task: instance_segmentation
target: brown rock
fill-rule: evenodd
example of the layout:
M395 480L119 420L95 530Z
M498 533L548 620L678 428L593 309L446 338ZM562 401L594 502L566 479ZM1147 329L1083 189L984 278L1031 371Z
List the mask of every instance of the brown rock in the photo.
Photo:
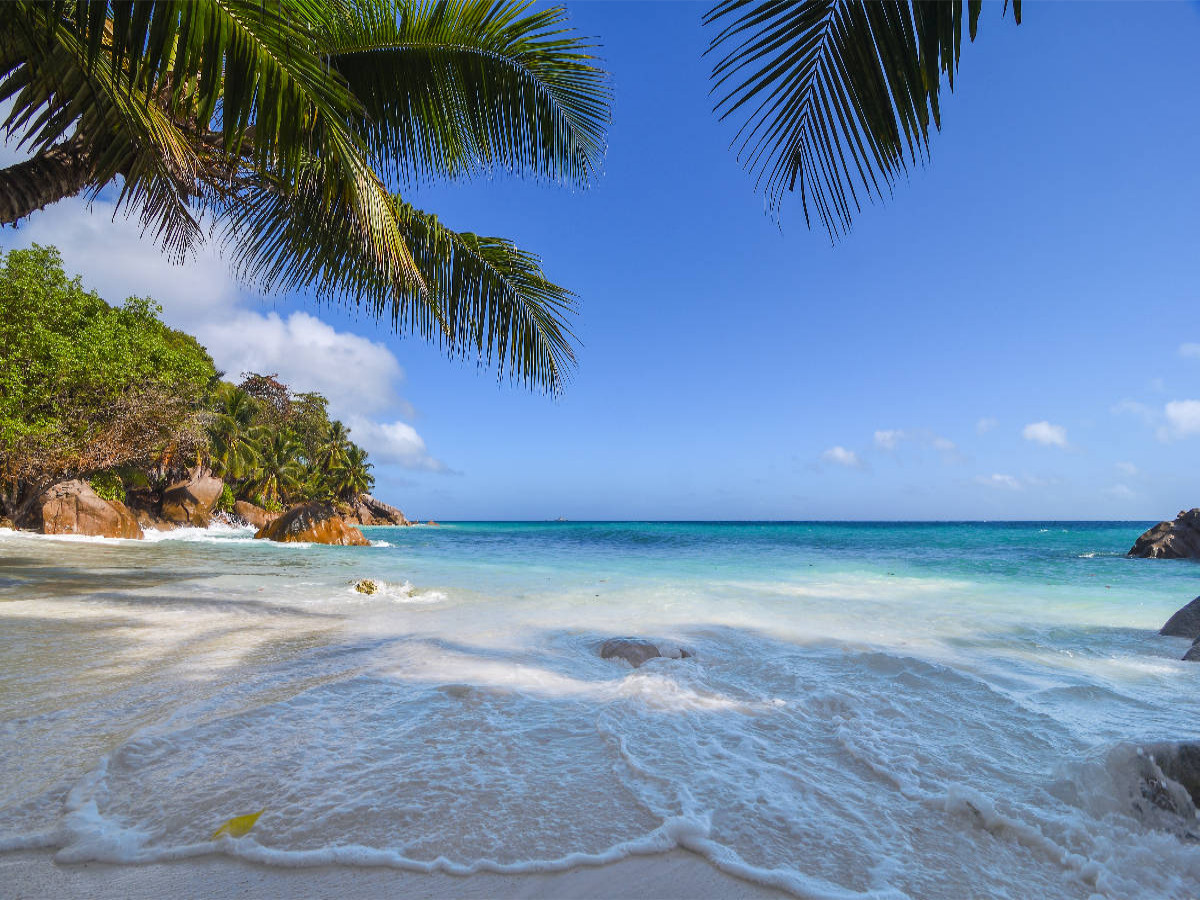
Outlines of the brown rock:
M289 509L273 521L258 530L254 537L284 542L308 542L348 546L366 546L370 544L357 528L347 523L331 506L321 503L309 503Z
M168 486L162 493L161 518L173 524L200 527L207 527L210 521L213 507L220 497L224 486L223 480L212 475L206 469L196 469L185 479Z
M1143 533L1137 540L1129 552L1128 556L1148 558L1200 558L1200 507L1181 512L1174 521L1164 521Z
M413 524L406 518L401 510L380 501L367 494L360 494L350 505L351 509L349 514L345 517L347 522L367 526L388 526L395 525L400 526Z
M142 539L142 529L133 515L123 503L104 499L98 496L85 481L73 480L56 484L46 491L41 498L41 519L39 530L46 534L71 534L118 538Z
M254 504L241 500L234 502L234 514L248 524L259 530L279 517L280 513L268 511Z

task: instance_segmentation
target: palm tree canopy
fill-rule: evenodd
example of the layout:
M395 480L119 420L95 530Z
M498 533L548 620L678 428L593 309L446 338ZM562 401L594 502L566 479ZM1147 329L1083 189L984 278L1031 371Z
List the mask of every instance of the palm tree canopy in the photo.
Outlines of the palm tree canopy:
M928 159L931 126L941 129L939 97L943 76L953 91L964 23L975 40L982 0L948 2L915 0L722 0L706 14L704 22L719 28L707 52L724 54L712 70L713 91L719 95L716 109L721 118L741 121L735 140L740 158L777 208L784 193L799 189L806 222L811 227L814 212L834 240L850 228L854 214L861 210L861 200L890 194L897 177L911 165ZM1021 1L1012 0L1014 20L1021 23Z
M501 239L453 232L406 204L400 193L429 178L458 178L498 169L582 187L595 177L603 154L610 99L606 77L559 7L537 12L514 0L223 0L122 2L21 0L7 5L0 26L0 100L12 103L3 127L33 152L33 159L0 170L0 223L11 222L56 199L81 192L90 197L119 177L120 206L135 214L170 254L180 259L206 238L201 217L209 214L240 275L265 291L307 289L320 298L363 304L401 329L437 341L452 355L474 357L531 386L558 391L573 360L565 318L574 308L573 294L544 277L538 260ZM438 249L455 251L447 258L430 258Z

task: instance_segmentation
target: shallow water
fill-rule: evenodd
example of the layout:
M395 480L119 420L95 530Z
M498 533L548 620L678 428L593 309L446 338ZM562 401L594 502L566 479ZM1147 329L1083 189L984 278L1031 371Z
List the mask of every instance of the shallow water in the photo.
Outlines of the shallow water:
M59 860L145 862L218 852L284 866L337 862L449 871L544 871L684 846L732 873L811 897L1200 897L1200 849L1193 809L1174 817L1143 802L1136 758L1141 743L1200 739L1199 667L1179 661L1188 644L1154 633L1169 615L1198 592L1196 564L1122 557L1145 523L847 524L479 523L403 529L367 529L368 549L270 545L238 530L176 531L143 543L0 534L0 849L53 847ZM600 641L631 634L692 651L690 659L656 659L639 669L597 656ZM249 837L209 839L225 819L266 808ZM360 576L385 583L375 597L353 592Z

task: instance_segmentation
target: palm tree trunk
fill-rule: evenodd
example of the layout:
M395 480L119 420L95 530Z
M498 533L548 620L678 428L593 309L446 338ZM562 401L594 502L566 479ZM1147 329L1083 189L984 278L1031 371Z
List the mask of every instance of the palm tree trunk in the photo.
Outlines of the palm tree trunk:
M11 224L56 201L79 194L94 180L95 165L88 141L77 136L51 147L28 159L0 170L0 225Z

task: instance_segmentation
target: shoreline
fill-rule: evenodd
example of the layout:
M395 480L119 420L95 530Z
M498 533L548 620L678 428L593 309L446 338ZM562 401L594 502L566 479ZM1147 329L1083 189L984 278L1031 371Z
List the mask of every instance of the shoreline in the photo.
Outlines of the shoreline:
M425 874L395 868L324 865L309 867L274 867L217 854L176 861L129 865L93 862L59 865L50 850L29 850L0 853L0 877L8 896L18 900L121 897L125 900L148 900L245 896L269 900L315 897L369 898L396 895L415 900L441 900L445 898L560 898L564 900L587 900L632 895L673 900L693 900L697 897L778 900L790 894L728 875L694 853L677 849L659 855L630 857L600 866L585 866L554 873L503 874L483 873L461 876L438 873Z

